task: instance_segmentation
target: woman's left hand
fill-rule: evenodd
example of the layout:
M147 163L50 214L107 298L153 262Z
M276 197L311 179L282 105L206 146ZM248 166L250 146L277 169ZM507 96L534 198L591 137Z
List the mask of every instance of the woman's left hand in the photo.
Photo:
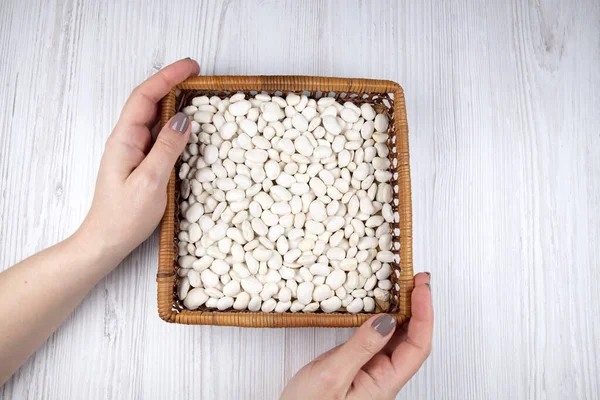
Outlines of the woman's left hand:
M118 122L108 139L101 162L92 206L84 222L75 234L54 246L32 256L0 274L0 314L3 318L0 330L0 387L28 357L38 348L102 278L114 269L120 261L151 234L161 219L166 205L166 187L175 162L184 149L191 130L186 114L177 114L163 127L153 145L150 130L158 120L158 103L173 87L187 78L199 74L199 66L194 60L184 59L169 65L137 87L126 102Z
M101 162L92 206L85 220L76 235L84 236L85 240L99 246L105 254L111 254L121 259L151 235L158 224L164 212L166 204L166 188L172 170L177 159L183 151L188 140L190 132L190 125L185 114L179 113L166 123L153 144L150 130L158 121L158 103L173 87L189 77L198 75L200 69L197 62L188 58L176 62L164 68L134 89L123 109L118 122L107 141Z

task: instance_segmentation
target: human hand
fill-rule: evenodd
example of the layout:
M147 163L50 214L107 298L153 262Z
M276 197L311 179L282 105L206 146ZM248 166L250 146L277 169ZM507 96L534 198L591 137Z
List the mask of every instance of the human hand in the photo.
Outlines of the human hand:
M433 313L431 292L429 284L430 278L428 274L420 273L415 276L415 285L412 295L412 316L406 329L396 329L396 321L386 314L374 317L365 322L347 342L323 354L300 370L287 385L280 397L285 400L296 399L393 399L400 390L419 369L430 353L433 327Z
M184 149L190 134L190 124L185 114L179 113L169 120L152 143L151 129L159 121L158 103L173 87L187 78L198 75L200 69L197 62L188 58L176 62L166 67L135 88L124 106L119 119L112 133L107 140L98 175L92 206L84 222L76 234L86 239L82 240L100 248L105 255L113 255L120 260L151 235L163 215L166 205L166 189L170 174L177 159Z

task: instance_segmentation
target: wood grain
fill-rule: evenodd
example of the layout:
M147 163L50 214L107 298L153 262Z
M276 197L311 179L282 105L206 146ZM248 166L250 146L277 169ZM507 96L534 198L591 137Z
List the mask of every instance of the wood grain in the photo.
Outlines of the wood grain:
M437 322L433 355L398 398L457 399L594 399L600 392L600 296L596 286L600 279L600 27L600 4L594 0L485 2L469 1L224 1L182 2L140 2L27 1L7 0L0 5L0 234L0 268L5 268L69 235L78 226L89 206L104 143L132 87L169 62L188 55L198 60L204 74L297 74L392 79L405 88L410 133L413 192L415 269L431 271ZM169 325L161 321L156 313L155 282L157 239L155 234L99 285L61 328L0 390L0 398L179 398L274 399L297 370L321 353L349 338L351 330L313 329L266 330Z

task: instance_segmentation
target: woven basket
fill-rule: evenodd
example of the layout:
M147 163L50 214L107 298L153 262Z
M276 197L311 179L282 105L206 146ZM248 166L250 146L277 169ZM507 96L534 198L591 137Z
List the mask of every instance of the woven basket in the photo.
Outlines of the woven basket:
M386 312L392 314L401 324L410 318L410 297L414 285L412 257L412 209L407 120L403 90L396 82L381 80L355 79L300 76L201 76L191 78L180 84L164 97L161 104L161 125L165 124L172 116L190 102L192 97L202 95L225 97L237 92L243 92L250 95L263 92L284 96L289 92L304 94L317 99L324 96L332 96L341 101L348 101L358 104L366 102L374 104L378 112L386 112L390 120L388 147L393 175L391 183L394 188L396 198L391 206L400 220L392 225L393 250L396 254L393 264L391 299L389 304L377 303L376 312ZM175 172L179 167L179 162L171 174L167 190L167 206L160 225L159 259L157 276L158 290L158 309L160 317L168 322L187 324L220 325L250 327L356 327L375 314L323 313L274 313L208 310L204 308L194 311L185 310L176 295L178 246L177 237L179 226L179 179Z

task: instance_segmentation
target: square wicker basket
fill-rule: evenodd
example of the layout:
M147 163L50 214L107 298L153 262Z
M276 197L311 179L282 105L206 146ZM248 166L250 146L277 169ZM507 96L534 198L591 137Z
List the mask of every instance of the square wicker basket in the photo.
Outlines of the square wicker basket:
M390 183L394 186L395 198L391 205L399 220L392 225L393 249L396 255L392 266L393 272L390 278L393 284L390 303L377 302L376 312L386 312L392 314L400 324L410 319L410 297L414 285L412 257L412 211L407 120L403 90L400 85L392 81L380 80L299 76L202 76L189 79L177 86L161 102L161 124L163 125L195 96L204 95L225 97L239 91L251 95L262 92L279 95L291 92L317 98L330 95L341 101L350 101L356 104L367 102L373 103L378 111L386 112L390 120L388 145L393 177ZM274 313L209 310L205 308L194 311L185 310L176 295L178 246L177 237L179 222L179 179L175 171L179 168L179 162L171 174L167 190L167 206L160 225L159 259L157 276L158 290L158 309L160 317L168 322L187 324L218 325L253 327L352 327L360 325L374 314L324 313Z

